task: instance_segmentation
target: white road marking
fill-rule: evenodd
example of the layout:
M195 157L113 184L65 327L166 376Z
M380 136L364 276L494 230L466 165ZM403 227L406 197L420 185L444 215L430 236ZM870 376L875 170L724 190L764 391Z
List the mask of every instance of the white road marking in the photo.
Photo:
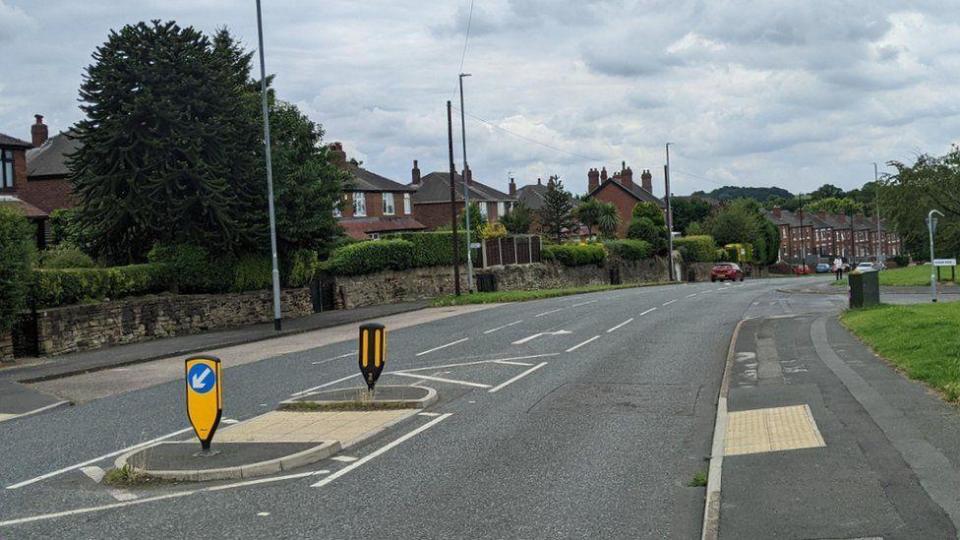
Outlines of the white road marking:
M63 400L26 412L17 414L0 414L0 422L12 420L14 419L32 415L54 408L69 404L69 401Z
M353 356L359 352L355 350L348 353L343 354L338 356L315 362L310 363L313 365L318 365L330 362L331 361L348 357Z
M270 512L258 512L257 515L259 517L266 517L270 515Z
M506 365L520 366L529 367L535 364L524 362L518 362L506 360L494 360L490 363L494 363Z
M573 333L566 330L557 330L559 331L547 332L541 332L513 342L512 345L518 345L526 343L541 336L552 335L554 336L559 335L567 335Z
M446 378L422 375L420 374L412 374L400 372L393 372L392 375L411 377L435 381L474 387L481 388L490 388L490 385L485 384Z
M135 494L125 489L109 489L108 492L111 496L118 501L130 501L138 499L138 495Z
M96 483L100 483L105 475L105 470L98 466L88 466L80 469L84 474L90 478Z
M536 319L537 318L550 314L562 311L567 308L559 308L551 310L535 315Z
M528 355L522 356L510 357L499 359L484 360L468 362L448 364L407 369L396 372L390 372L383 374L386 375L401 373L409 373L447 368L478 365L496 362L502 362L556 356L561 353L544 353L542 354Z
M634 318L630 318L625 321L607 330L606 333L611 333L624 326L628 324L634 320Z
M662 306L666 306L671 304L677 301L677 299L673 299L673 300L668 301L662 304Z
M417 353L415 356L420 356L455 345L469 340L469 337L466 337L431 349Z
M421 413L416 413L421 416L434 417L440 416L440 413L428 412L419 412Z
M191 431L193 429L188 427L151 440L124 448L83 462L78 464L67 467L27 480L6 487L6 489L11 490L17 489L70 471L80 469L108 458L117 456L126 452L142 448L163 440Z
M570 348L565 351L567 353L573 352L581 347L590 343L600 338L600 335L597 335L582 342Z
M697 296L698 293L694 293L687 295L687 298L691 298Z
M230 425L234 424L239 423L239 420L234 419L230 418L225 418L221 421L225 424Z
M351 456L343 455L339 455L331 458L333 460L343 462L352 462L357 460L358 458Z
M484 331L483 334L490 334L498 331L505 328L519 324L523 322L522 320L518 320L501 326Z
M313 387L291 394L291 397L298 397L315 391L320 389L340 383L356 377L361 375L359 373L350 375ZM261 406L266 406L266 404L261 404Z
M657 308L653 307L655 308L651 308L639 314L638 317L641 316L643 316L657 310Z
M487 391L490 393L494 393L498 391L535 371L541 368L547 364L547 362L543 362L531 368L506 381L495 387Z
M373 459L421 433L450 417L453 413L446 413L434 419L404 435L334 473L320 481L312 485L312 487L322 487Z
M599 300L589 300L591 301L587 301L574 304L569 307L577 307L597 302Z

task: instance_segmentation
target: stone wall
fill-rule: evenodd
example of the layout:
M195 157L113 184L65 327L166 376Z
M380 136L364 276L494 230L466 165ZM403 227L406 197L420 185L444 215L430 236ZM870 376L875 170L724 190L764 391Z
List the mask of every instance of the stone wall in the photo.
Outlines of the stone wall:
M454 290L452 265L439 267L420 268L403 271L388 271L356 276L337 276L335 282L335 300L337 309L351 309L364 306L405 302L426 299L447 294L452 294ZM460 274L461 290L467 291L467 279L465 267L461 267Z
M689 263L684 263L681 277L681 281L694 281L701 282L710 280L710 273L715 263L709 262L693 262ZM693 280L690 279L690 273L693 273Z
M12 362L14 359L12 335L9 331L7 332L0 332L0 363L5 362Z
M51 356L120 344L138 342L156 338L198 333L209 330L236 327L273 320L271 291L250 292L214 295L181 295L167 294L94 304L78 305L39 310L37 314L37 331L38 351L41 356ZM302 317L314 312L309 288L282 290L281 301L284 316L290 318Z

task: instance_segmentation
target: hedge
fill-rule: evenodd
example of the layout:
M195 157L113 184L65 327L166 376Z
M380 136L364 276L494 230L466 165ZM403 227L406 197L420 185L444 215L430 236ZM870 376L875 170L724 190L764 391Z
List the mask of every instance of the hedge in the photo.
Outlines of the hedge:
M603 242L610 254L624 260L637 261L650 258L653 254L653 249L650 243L642 240L612 240Z
M557 244L555 245L544 245L542 255L544 260L554 260L566 266L581 266L595 264L599 265L603 263L606 257L606 252L602 244Z
M12 328L18 313L25 305L32 247L32 228L26 218L15 210L0 205L0 335Z
M674 248L681 252L685 261L692 262L712 262L716 259L717 247L712 236L706 235L696 235L677 238L674 239Z
M37 307L52 307L89 301L120 298L162 292L168 289L170 270L166 264L139 264L135 265L105 268L57 269L39 269L34 271L34 281L31 293Z
M452 231L432 232L398 233L385 236L385 239L404 240L413 244L414 253L413 258L413 267L425 267L451 265L453 260ZM458 231L460 251L459 261L462 265L465 261L466 241L466 233Z
M412 242L399 239L387 239L351 244L337 249L325 263L323 268L332 273L338 275L355 275L366 274L386 270L404 270L413 267L415 248Z

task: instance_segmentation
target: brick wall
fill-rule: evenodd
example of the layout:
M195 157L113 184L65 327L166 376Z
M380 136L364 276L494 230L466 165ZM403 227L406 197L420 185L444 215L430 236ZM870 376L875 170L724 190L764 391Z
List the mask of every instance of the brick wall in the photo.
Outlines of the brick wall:
M638 201L633 197L617 186L612 185L612 181L608 181L594 196L597 200L614 204L620 217L620 223L617 230L617 238L625 238L632 218L632 212Z
M114 345L144 341L157 338L198 333L209 330L236 327L272 321L272 293L268 291L216 295L161 295L94 304L69 306L37 311L37 335L39 355L51 356ZM302 317L313 312L309 288L283 290L281 298L284 316L289 318Z
M65 178L48 178L46 179L31 179L21 182L17 186L18 196L23 200L35 206L48 213L59 208L71 208L76 205L70 181Z
M450 203L414 203L413 214L415 219L422 224L426 226L429 231L441 226L449 225L451 218ZM458 215L463 210L464 204L461 200L456 205Z

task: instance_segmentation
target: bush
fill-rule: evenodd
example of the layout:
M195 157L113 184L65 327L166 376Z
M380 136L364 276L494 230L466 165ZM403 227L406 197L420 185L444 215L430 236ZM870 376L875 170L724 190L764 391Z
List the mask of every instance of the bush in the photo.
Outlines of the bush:
M690 262L710 262L714 261L716 257L717 247L712 236L706 235L697 235L695 236L688 236L674 239L674 248L681 252L685 261Z
M394 239L362 242L345 246L336 250L325 264L325 268L332 273L338 275L355 275L366 274L386 270L404 270L413 267L415 249L413 243L406 240Z
M637 261L649 258L653 255L653 248L648 242L641 240L612 240L604 243L610 254L624 260Z
M234 292L238 292L268 289L272 288L272 261L270 257L258 255L251 254L240 257L233 266L233 281L231 289Z
M18 314L25 306L30 269L30 261L32 250L32 228L26 218L13 209L0 207L0 333L4 333L12 328Z
M318 255L315 251L309 250L297 250L290 254L288 258L288 269L284 274L288 286L293 287L303 287L309 284L315 277L320 266Z
M62 244L49 249L40 254L39 262L41 267L52 269L79 268L90 268L96 266L92 258L75 247L68 244Z
M214 261L205 248L187 244L177 244L171 245L157 244L147 254L150 263L166 265L170 272L168 279L176 285L178 292L187 293L219 293L233 290L236 284L235 266L238 262L231 256L223 256Z
M453 257L452 232L431 232L399 233L386 236L385 239L404 240L413 244L414 253L413 258L413 267L423 267L451 265ZM458 231L460 251L459 263L464 263L466 255L466 233Z
M169 268L162 264L140 264L127 266L104 268L43 269L34 271L34 281L31 293L38 307L53 307L89 301L120 298L160 292L168 289L170 272Z
M606 252L604 248L601 244L558 244L554 245L544 245L542 254L544 260L554 260L566 266L580 266L592 264L599 265L603 263L606 257Z
M887 260L894 262L897 267L907 267L910 261L909 256L905 255L897 255L892 257Z

